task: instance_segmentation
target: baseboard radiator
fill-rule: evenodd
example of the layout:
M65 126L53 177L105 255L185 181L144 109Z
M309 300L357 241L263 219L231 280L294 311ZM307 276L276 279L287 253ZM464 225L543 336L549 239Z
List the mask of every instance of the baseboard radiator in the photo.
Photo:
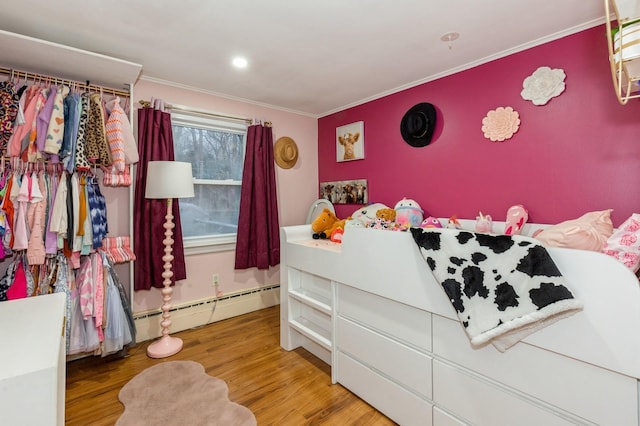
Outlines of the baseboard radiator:
M279 304L280 285L266 286L223 295L218 298L214 297L197 300L180 305L172 306L170 311L172 323L170 329L171 333L185 330L215 322ZM141 342L161 337L161 328L160 324L162 312L158 309L134 314L134 318L136 326L136 341Z

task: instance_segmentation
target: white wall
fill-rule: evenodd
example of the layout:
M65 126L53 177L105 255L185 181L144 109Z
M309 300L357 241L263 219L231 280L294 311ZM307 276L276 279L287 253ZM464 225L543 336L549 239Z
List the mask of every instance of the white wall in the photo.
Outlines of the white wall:
M317 199L318 181L317 118L252 103L229 99L210 94L150 81L139 81L134 87L134 104L137 108L138 101L161 97L166 103L183 105L220 113L255 118L273 123L274 142L280 136L289 136L297 142L299 157L296 167L286 170L276 167L276 178L278 186L278 199L280 226L286 226L304 223L308 209L312 202ZM204 254L187 256L186 263L187 279L178 282L174 289L171 305L177 305L191 301L213 296L214 292L211 286L211 275L217 272L220 276L220 290L227 294L260 286L279 284L279 266L266 271L260 271L255 268L241 271L234 271L235 251L218 253ZM140 312L156 309L162 304L160 290L155 289L135 291L133 301L133 312ZM111 202L118 210L117 223L121 222L125 210L121 207L126 204L121 197L127 196L123 193L114 194ZM134 111L134 126L137 120L137 112Z

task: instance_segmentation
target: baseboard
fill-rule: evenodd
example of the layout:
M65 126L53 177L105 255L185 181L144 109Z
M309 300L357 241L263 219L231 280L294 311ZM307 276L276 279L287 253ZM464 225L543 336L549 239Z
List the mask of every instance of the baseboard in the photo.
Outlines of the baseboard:
M280 286L276 285L268 287L257 288L222 296L218 299L212 298L203 299L180 305L173 306L170 311L172 323L170 329L171 333L177 332L208 324L279 304ZM158 309L153 311L148 311L134 315L136 327L136 341L141 342L154 339L161 335L161 311Z

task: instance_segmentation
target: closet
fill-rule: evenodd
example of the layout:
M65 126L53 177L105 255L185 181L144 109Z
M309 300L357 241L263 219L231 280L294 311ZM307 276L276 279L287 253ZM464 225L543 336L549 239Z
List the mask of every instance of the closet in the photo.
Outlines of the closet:
M113 325L127 317L109 319L107 311L122 303L121 310L131 309L132 291L132 258L129 242L132 226L132 186L117 182L125 173L114 163L122 161L130 172L133 161L122 158L117 145L108 144L93 155L89 146L95 138L93 129L107 129L111 118L118 114L119 132L133 137L133 86L141 70L141 65L114 58L0 30L0 91L4 100L20 102L18 111L0 104L5 119L9 112L16 114L13 126L0 127L0 148L2 152L0 167L0 189L3 205L0 215L1 252L5 254L0 262L0 310L3 298L29 298L63 290L71 303L67 303L67 355L110 354L121 348L126 337L107 334L107 326L99 327L101 318ZM98 326L84 330L74 318L88 315L92 307L94 284L99 280L107 284L98 291L100 300L113 301L93 314ZM55 145L55 111L63 114L58 128L65 136L57 152ZM6 287L19 276L21 285ZM105 248L117 251L116 255L106 256ZM62 290L65 274L70 287ZM69 224L74 220L85 225L79 227ZM68 219L57 223L58 213ZM109 237L110 244L102 245L105 237ZM122 241L127 241L127 247L119 246ZM120 330L133 328L131 323ZM74 112L80 116L71 121ZM8 209L4 199L11 201Z

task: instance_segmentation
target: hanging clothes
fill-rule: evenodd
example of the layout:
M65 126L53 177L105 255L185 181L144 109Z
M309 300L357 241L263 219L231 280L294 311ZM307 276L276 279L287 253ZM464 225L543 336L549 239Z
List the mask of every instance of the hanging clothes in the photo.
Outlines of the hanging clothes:
M54 103L47 131L44 152L55 156L56 162L63 142L65 117L64 112L64 101L70 90L67 86L57 87L56 95L54 99Z
M46 218L46 203L45 196L42 191L46 192L42 175L38 175L34 172L31 177L31 198L27 215L30 226L30 234L27 249L27 257L29 265L40 265L44 264L45 258L45 251L43 235Z
M106 296L109 321L105 329L104 334L105 335L103 356L119 351L128 345L135 344L135 336L136 334L134 320L123 288L113 268L113 266L104 254L102 253L103 264L106 270L107 283Z
M78 131L80 119L81 107L79 94L74 92L68 95L64 101L64 113L65 117L64 128L64 132L62 144L59 155L60 159L63 163L65 168L69 173L73 173L75 165L75 155Z
M0 279L0 301L4 301L9 300L8 295L8 291L14 282L15 274L18 264L19 263L15 260L8 265L8 267L3 275Z
M103 241L107 236L108 232L107 214L106 207L106 201L100 190L100 189L97 179L94 177L89 179L87 186L87 194L89 210L90 221L92 229L92 246L94 250L102 247Z
M15 193L15 197L13 201L17 204L17 208L15 212L14 223L13 229L15 234L14 237L13 250L26 250L28 247L29 233L27 223L27 207L29 202L30 182L30 178L26 173L22 178L22 182L18 184L18 179L16 175L14 175L14 185L11 190L17 189L12 193Z
M57 233L52 231L51 227L53 216L53 208L57 193L58 183L58 174L54 172L45 174L45 181L47 188L47 206L45 236L45 253L48 255L55 255L58 249L57 244Z
M21 98L20 103L24 102L26 106L24 110L24 121L16 126L14 126L14 131L9 140L7 148L8 155L14 157L20 157L24 152L26 156L26 150L28 146L29 137L37 119L37 115L43 104L43 100L42 89L37 86L30 86L23 94Z
M27 286L27 279L22 259L16 259L15 273L13 279L13 281L7 291L6 295L8 300L13 300L17 299L26 298L28 293Z
M126 115L120 104L120 98L116 97L105 104L106 111L109 115L105 125L107 141L108 141L112 155L113 165L114 169L118 172L123 172L126 164L131 164L139 162L138 148L130 125Z
M56 234L57 240L57 249L63 249L63 242L66 238L68 226L67 201L67 193L68 189L67 180L67 173L65 172L61 174L57 189L52 211L50 214L50 225L49 229L51 232Z
M39 113L37 117L36 128L37 133L36 138L36 144L37 152L40 153L44 152L45 145L48 127L53 113L54 104L56 97L58 91L56 87L51 87L48 91L46 101ZM39 158L41 158L40 154Z
M72 312L73 304L71 290L67 279L68 267L67 260L62 254L58 254L55 263L54 262L51 269L52 273L49 276L50 281L54 281L55 293L62 292L67 296L66 303L66 319L65 323L66 351L69 355L72 319Z
M14 123L17 117L20 97L18 94L12 81L0 82L0 152L5 152L9 141L14 129Z
M87 92L82 94L64 85L52 86L37 84L18 86L12 82L1 82L0 87L0 150L11 158L5 168L4 158L0 167L0 259L14 255L0 280L0 301L60 292L67 297L65 330L67 354L91 353L104 356L121 350L135 342L135 326L127 294L111 265L100 248L108 234L106 201L91 167L103 166L125 171L138 160L137 146L128 120L117 96L108 100L101 94ZM111 133L107 138L107 124Z
M94 93L90 95L89 102L88 128L86 132L86 151L88 160L95 164L110 165L112 162L108 143L106 137L104 115L100 95Z
M7 218L7 222L10 228L9 234L5 233L5 238L3 238L3 245L5 249L5 254L7 251L7 246L13 247L14 237L14 232L12 231L14 227L14 212L15 214L13 203L11 199L13 189L14 179L15 173L7 177L7 183L6 188L3 188L4 192L4 196L2 202L1 208L6 214ZM6 243L7 238L8 236L8 240Z

